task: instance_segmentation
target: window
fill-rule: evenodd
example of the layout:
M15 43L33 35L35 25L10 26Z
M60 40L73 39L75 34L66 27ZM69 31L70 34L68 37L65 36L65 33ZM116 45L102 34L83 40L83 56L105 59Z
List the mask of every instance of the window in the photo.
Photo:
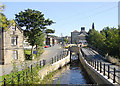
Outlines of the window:
M16 35L15 37L11 37L11 41L12 45L17 45L17 39L18 37Z
M18 59L18 54L17 50L14 50L13 53L13 59L16 60Z
M16 31L16 25L11 27L13 28L12 29Z

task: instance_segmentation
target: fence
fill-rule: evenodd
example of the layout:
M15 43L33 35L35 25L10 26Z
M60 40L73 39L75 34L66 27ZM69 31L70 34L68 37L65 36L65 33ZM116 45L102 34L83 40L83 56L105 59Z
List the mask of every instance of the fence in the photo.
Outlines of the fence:
M120 73L120 70L117 71L115 67L113 67L109 64L106 63L102 61L96 60L92 60L89 58L87 58L87 56L82 50L81 48L81 52L86 61L95 69L101 73L103 73L104 76L107 76L108 79L112 79L113 83L116 83L120 85L120 75L119 77Z
M5 80L1 81L0 82L3 86L9 85L9 84L13 85L18 84L16 85L25 84L34 84L33 81L34 81L36 77L36 72L37 74L36 70L37 68L37 71L48 64L52 64L55 62L56 62L62 59L68 55L68 51L63 51L60 53L61 54L54 57L53 56L50 62L49 60L47 64L47 61L45 60L37 61L37 62L30 65L31 66L26 67L26 69L22 70L21 73L15 74L8 78L4 77L4 79Z

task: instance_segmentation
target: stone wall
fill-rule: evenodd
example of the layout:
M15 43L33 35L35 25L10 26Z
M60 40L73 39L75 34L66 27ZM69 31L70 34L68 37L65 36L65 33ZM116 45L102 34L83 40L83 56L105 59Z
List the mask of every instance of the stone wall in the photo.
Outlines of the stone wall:
M90 77L93 81L93 82L101 85L101 86L107 84L110 86L114 86L114 85L111 80L107 79L108 78L102 75L104 74L99 72L90 65L87 63L87 62L82 56L81 52L80 51L79 57L80 61L82 64L84 68Z
M13 57L13 52L14 50L18 52L18 53L17 56L18 54L18 59L15 61L20 61L18 60L23 61L24 61L24 56L23 41L23 34L22 30L19 29L19 27L16 27L16 30L11 28L14 26L10 26L7 31L4 31L3 35L4 33L4 47L3 45L4 49L4 64L10 64L12 60L13 61L14 60ZM11 41L11 37L13 36L17 36L18 37L17 40L17 45L12 45Z
M68 56L52 64L50 64L50 65L45 67L38 72L40 78L42 79L51 72L52 72L62 67L70 62L70 51L68 55Z

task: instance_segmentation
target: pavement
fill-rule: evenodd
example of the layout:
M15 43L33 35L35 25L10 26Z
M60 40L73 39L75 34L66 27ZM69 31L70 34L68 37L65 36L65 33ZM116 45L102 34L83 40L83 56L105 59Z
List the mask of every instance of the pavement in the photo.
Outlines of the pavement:
M39 58L39 60L47 60L45 61L50 62L52 57L58 55L64 50L61 46L62 45L56 45L48 48L44 48L44 52ZM11 63L12 64L4 65L0 65L0 76L8 74L12 72L13 68L13 64ZM31 61L25 61L21 63L16 63L16 65L18 69L19 72L21 70L24 69L24 67L25 63L27 66L31 66L29 65L33 64L37 62L37 59L35 59ZM28 64L26 64L26 63L27 63Z

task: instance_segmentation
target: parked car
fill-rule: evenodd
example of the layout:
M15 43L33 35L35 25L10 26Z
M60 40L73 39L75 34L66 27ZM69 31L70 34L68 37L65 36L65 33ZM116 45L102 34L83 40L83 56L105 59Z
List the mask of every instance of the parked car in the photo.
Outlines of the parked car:
M47 45L45 46L44 47L44 48L48 48L50 46Z

